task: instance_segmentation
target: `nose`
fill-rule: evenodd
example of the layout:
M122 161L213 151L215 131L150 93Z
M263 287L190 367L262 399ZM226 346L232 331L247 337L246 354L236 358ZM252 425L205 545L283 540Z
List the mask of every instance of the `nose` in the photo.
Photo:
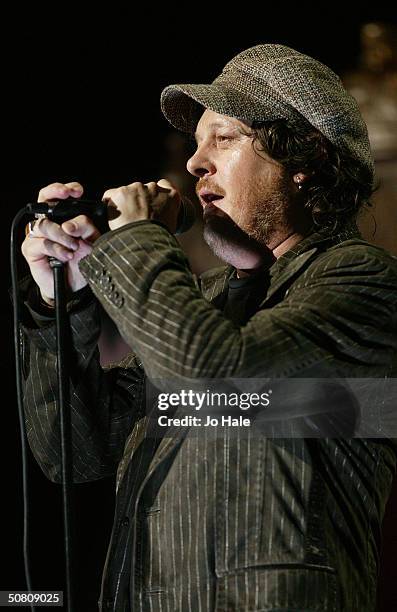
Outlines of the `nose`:
M195 176L200 178L207 175L212 175L216 172L216 168L212 160L211 160L203 147L198 146L197 149L187 162L186 166L189 173Z

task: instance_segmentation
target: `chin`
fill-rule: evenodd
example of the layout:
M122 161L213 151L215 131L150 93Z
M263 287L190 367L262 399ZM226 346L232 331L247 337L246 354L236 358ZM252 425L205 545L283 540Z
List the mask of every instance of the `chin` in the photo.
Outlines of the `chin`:
M214 254L224 262L238 269L253 269L259 267L264 259L263 249L259 249L253 242L251 238L241 230L237 232L230 231L230 227L225 227L223 223L210 221L209 220L204 224L203 233L203 238Z

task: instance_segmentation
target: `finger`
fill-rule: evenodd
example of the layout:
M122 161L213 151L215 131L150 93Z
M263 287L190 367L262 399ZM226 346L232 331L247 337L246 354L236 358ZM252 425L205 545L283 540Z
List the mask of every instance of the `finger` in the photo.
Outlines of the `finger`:
M71 190L71 193L72 197L76 197L77 198L82 196L80 195L83 195L84 190L83 186L79 183L75 181L65 183L65 186Z
M148 194L152 197L155 197L159 192L168 191L168 189L164 189L160 187L154 181L149 183L144 184L140 182L134 182L130 184L116 188L112 188L105 191L102 197L102 201L111 201L115 202L119 201L124 196L128 196L132 192L136 192L143 187Z
M123 185L116 188L112 188L105 191L102 197L102 200L110 200L115 201L124 195L128 195L131 189L133 189L141 183L135 182L128 185Z
M151 197L151 198L155 198L159 192L160 191L158 186L156 182L152 181L153 182L145 183L144 185Z
M102 197L102 201L104 201L111 200L112 198L118 190L118 188L112 188L105 191Z
M121 205L126 202L130 201L132 196L136 201L139 195L140 200L139 204L143 203L143 199L146 199L148 205L153 198L146 185L140 182L135 182L130 184L107 190L103 193L102 200L110 204Z
M160 198L160 200L158 196L166 195L172 198L179 195L171 183L165 179L161 179L158 183L154 182L150 182L145 184L145 186L150 194L153 200L156 198L161 202L165 201L164 197Z
M70 220L65 222L61 226L61 228L68 236L92 241L101 235L99 231L91 220L85 215L80 215Z
M28 235L28 239L32 240L35 238L47 238L53 241L73 250L77 250L78 246L78 241L63 230L60 225L46 218L40 218L35 223L33 232Z
M131 185L132 191L134 191L136 195L136 204L139 211L143 214L145 219L149 214L150 208L150 204L153 199L146 185L139 183Z
M26 238L22 245L22 252L28 263L33 263L47 257L55 257L63 261L67 261L73 258L74 254L73 251L58 243L54 242L47 238L36 238L32 239Z
M178 193L177 189L173 186L171 182L164 178L157 181L157 185L163 189L169 191L171 196L173 196Z
M65 184L57 182L59 183L53 183L41 189L38 196L38 202L42 202L50 200L59 199L65 199L71 196L74 197L80 197L83 192L83 187L79 183L75 182Z

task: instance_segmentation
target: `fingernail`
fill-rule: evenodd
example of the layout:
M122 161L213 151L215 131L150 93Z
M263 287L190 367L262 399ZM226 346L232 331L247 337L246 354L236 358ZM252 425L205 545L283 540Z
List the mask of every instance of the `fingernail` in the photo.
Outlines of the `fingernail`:
M78 227L77 226L74 222L70 221L67 221L65 224L69 230L74 230Z

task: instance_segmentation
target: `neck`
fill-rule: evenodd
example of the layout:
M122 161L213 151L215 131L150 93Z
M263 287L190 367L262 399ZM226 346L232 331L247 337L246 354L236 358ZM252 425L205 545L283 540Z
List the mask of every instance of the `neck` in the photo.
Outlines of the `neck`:
M237 277L240 278L248 276L256 273L260 270L265 268L269 268L275 261L285 253L292 248L304 238L304 234L298 232L294 232L285 238L280 243L275 246L269 247L269 257L266 262L262 266L251 269L237 269Z
M297 244L304 238L304 234L298 232L294 232L288 236L280 243L276 246L271 249L274 256L277 259Z

